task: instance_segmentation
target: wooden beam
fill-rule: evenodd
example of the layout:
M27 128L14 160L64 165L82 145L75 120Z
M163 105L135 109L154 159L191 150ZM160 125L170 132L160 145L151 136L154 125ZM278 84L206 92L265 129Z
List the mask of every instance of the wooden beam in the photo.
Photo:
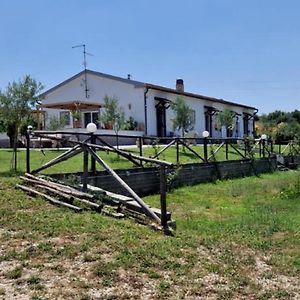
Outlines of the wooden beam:
M141 157L127 152L116 148L111 146L111 145L106 147L94 144L88 143L86 141L80 142L82 141L73 141L69 140L68 142L73 144L82 145L86 145L93 148L105 151L114 152L119 154L132 161L133 163L133 159L136 159L140 161L143 161L156 164L158 165L173 166L173 164L169 162L159 160L145 157ZM63 140L62 138L52 137L52 136L48 138L50 138L56 140ZM37 136L46 136L44 135L43 135L39 132L37 132Z
M193 149L189 146L184 143L184 142L179 139L178 138L179 143L183 145L185 147L190 151L204 162L205 162L205 159L204 159Z
M172 141L167 145L164 147L154 156L151 158L156 158L157 157L171 146L175 144L177 142L174 140Z
M25 176L30 179L38 182L43 185L45 185L59 190L65 193L81 198L94 199L94 196L87 193L82 192L77 190L74 188L50 181L48 181L39 177L35 176L31 174L25 173Z
M94 157L96 161L104 167L120 184L123 188L125 188L128 192L140 205L143 209L145 213L146 214L150 217L157 221L159 223L160 223L160 219L144 202L126 183L123 179L119 177L117 173L111 168L98 156L94 150L87 146L85 146L86 150Z
M208 161L223 147L225 143L226 142L222 142L214 152L213 150L213 155L212 155L208 157Z
M97 141L98 140L105 145L114 152L126 158L136 165L136 166L140 166L140 165L129 153L122 151L121 150L116 148L102 139L103 138L97 137Z
M83 211L82 210L82 208L80 208L71 204L66 203L55 199L51 197L50 196L43 193L37 191L31 188L29 188L25 186L18 184L17 183L16 187L21 189L26 192L32 194L37 195L45 199L51 203L57 205L66 206L64 207L70 208L77 212Z
M130 153L124 151L119 149L118 152L121 155L125 156L125 155L130 157L133 158L143 161L156 164L159 165L169 166L173 166L173 164L169 162L159 160L151 158L143 157L141 157L137 155ZM85 144L91 147L94 147L99 149L108 151L115 152L116 149L107 149L107 148L96 145L92 145L92 144L87 143Z
M52 160L48 162L41 167L36 169L31 172L33 174L35 174L43 170L55 165L72 157L82 152L82 150L78 144L77 146L76 146L64 153Z
M229 145L240 155L245 159L248 158L240 152L236 147L231 144Z
M143 213L144 211L140 204L138 203L131 197L126 196L101 189L101 188L90 185L87 186L88 191L96 193L100 193L98 192L104 193L108 197L116 201L116 203L120 203L125 207L130 210L140 213ZM160 218L161 218L161 210L157 208L151 206L151 210ZM171 213L166 211L166 215L167 221L171 220ZM150 207L149 205L146 206Z

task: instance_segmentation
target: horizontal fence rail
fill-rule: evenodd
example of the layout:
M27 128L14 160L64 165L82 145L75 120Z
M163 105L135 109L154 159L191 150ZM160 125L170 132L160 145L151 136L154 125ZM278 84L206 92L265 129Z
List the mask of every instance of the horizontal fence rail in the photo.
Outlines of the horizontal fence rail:
M280 142L275 145L271 139L230 138L174 137L160 137L132 135L101 134L84 132L56 131L34 131L32 136L27 135L27 147L37 144L43 148L43 141L55 141L51 145L58 148L63 146L72 147L75 141L80 142L89 138L92 144L109 148L112 144L116 148L135 145L139 152L135 155L144 156L144 147L152 147L153 151L151 158L155 159L163 156L166 152L171 151L175 152L176 164L181 164L181 155L193 155L195 159L200 162L207 163L217 160L246 159L250 159L270 157L276 155L296 155L300 154L300 141L292 141ZM144 163L140 161L140 167Z

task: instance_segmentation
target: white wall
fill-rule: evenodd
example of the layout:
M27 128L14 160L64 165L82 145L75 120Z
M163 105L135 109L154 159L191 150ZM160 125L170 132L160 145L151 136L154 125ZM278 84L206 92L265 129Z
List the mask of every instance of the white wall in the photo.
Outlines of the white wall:
M104 104L103 98L107 95L116 97L119 101L119 105L125 110L125 119L127 120L131 115L138 123L144 123L144 103L143 88L136 88L133 84L129 84L108 78L96 76L88 73L87 75L88 89L89 89L88 93L89 97L87 99L85 95L84 74L78 77L48 94L46 96L42 102L45 104L51 104L74 101L85 101L89 103ZM59 116L59 110L45 109L48 113L48 116L54 115Z
M202 99L195 98L191 97L183 96L188 106L196 112L196 116L194 130L201 136L203 131L205 130L205 110L204 106L210 106L222 111L226 109L232 110L241 115L237 118L239 119L238 126L238 136L236 134L234 129L233 136L236 137L243 137L243 112L253 113L253 110L229 104L225 104ZM147 101L148 129L148 135L156 135L156 115L155 102L154 98L159 97L167 99L173 101L175 101L178 96L179 95L170 93L157 90L149 90L147 97ZM166 117L167 135L171 132L173 132L172 119L175 116L171 108L166 110ZM215 129L216 118L214 115L213 120L213 129L209 136L217 138L222 138L222 133L219 129ZM249 124L250 131L252 132L252 121L250 121ZM179 132L176 133L180 134Z
M78 101L85 101L89 103L103 104L105 95L114 96L119 100L119 105L124 109L126 121L131 115L139 124L144 124L145 120L144 96L145 88L139 86L135 86L134 82L120 80L103 76L87 73L88 94L89 96L87 99L85 93L84 74L75 78L48 94L43 101L44 104ZM239 137L243 137L243 112L253 113L253 110L229 104L225 104L191 97L183 96L190 108L196 111L196 120L194 130L200 134L205 130L205 110L204 106L211 106L221 111L225 109L229 109L240 114L238 126L238 133ZM155 97L159 97L174 101L179 95L154 89L149 89L147 95L147 135L157 135L156 118ZM172 109L170 107L166 112L166 119L167 135L171 132L173 132L172 119L174 116ZM213 120L213 129L211 133L211 137L221 137L221 130L215 130L214 122L215 118ZM48 118L53 115L59 116L59 110L47 109L48 114ZM249 128L252 133L252 123L249 121ZM72 122L69 127L72 127Z

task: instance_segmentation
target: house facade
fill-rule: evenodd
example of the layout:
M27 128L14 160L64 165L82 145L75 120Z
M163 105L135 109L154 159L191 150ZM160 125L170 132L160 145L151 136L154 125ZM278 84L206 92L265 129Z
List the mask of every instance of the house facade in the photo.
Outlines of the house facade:
M80 128L84 129L89 122L96 122L99 131L106 130L105 125L98 121L103 109L104 97L107 96L118 98L118 105L124 109L126 121L132 118L135 122L136 126L135 130L141 134L148 136L172 136L177 133L173 128L172 121L174 114L170 106L171 103L179 96L184 98L187 104L193 111L194 127L193 131L201 134L205 129L209 132L211 137L215 138L222 137L228 133L218 127L217 122L217 114L221 111L228 109L234 113L233 122L233 127L229 136L236 137L252 136L254 132L254 117L257 112L255 107L235 103L221 99L191 93L184 91L184 83L182 79L178 79L174 89L128 79L89 70L84 70L40 95L43 109L46 119L46 125L53 116L60 118L66 119L66 129Z

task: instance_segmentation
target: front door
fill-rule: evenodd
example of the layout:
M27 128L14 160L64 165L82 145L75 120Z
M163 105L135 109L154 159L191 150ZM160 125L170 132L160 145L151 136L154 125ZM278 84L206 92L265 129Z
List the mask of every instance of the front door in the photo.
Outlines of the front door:
M160 102L156 105L156 110L157 128L157 136L160 137L165 137L166 135L166 109L164 103Z

